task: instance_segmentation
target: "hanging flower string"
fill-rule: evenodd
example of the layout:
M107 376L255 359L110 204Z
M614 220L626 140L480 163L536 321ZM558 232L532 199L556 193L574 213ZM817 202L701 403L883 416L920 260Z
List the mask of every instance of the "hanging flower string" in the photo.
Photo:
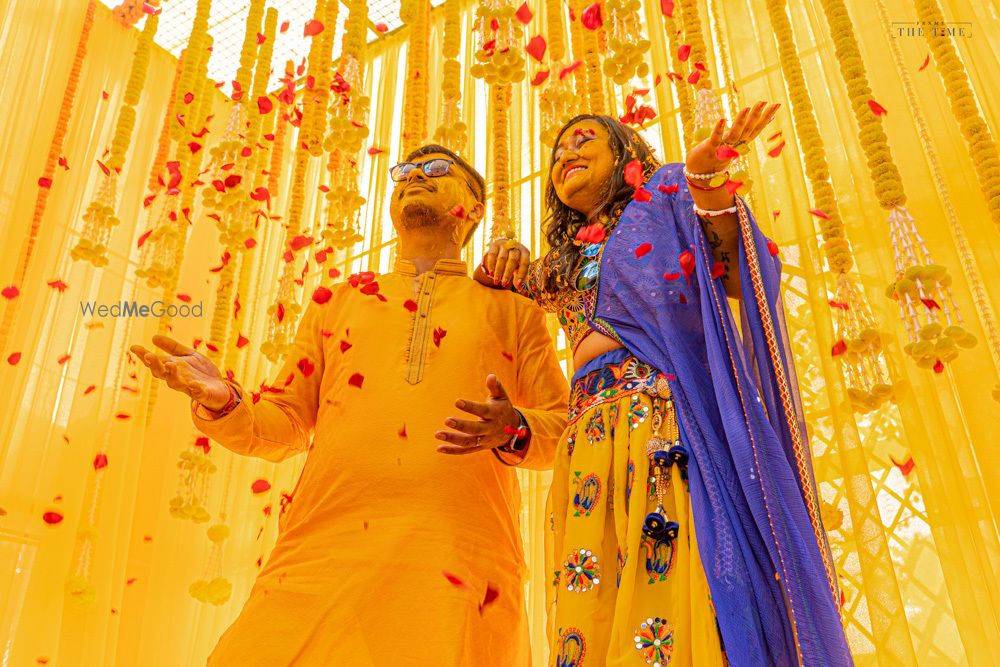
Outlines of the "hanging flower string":
M950 229L955 242L964 275L970 286L973 301L990 343L988 347L996 370L1000 376L1000 331L984 284L980 275L968 240L963 230L944 182L943 171L936 147L931 139L926 119L918 102L915 90L897 40L890 40L890 48L908 105L908 109L915 123L923 150L927 158L935 188L944 208ZM884 0L875 0L884 29L888 30L891 24ZM1000 401L1000 384L994 386L993 395L995 400Z
M566 43L562 0L545 0L546 33L548 41L540 35L532 38L528 44L528 52L536 61L541 62L547 47L548 55L548 69L540 71L532 81L532 85L544 85L538 98L541 120L540 140L544 146L551 147L561 129L576 113L578 102L577 96L563 72L572 64L566 61Z
M669 81L674 83L677 103L683 128L683 140L685 145L692 146L696 143L693 139L694 133L694 103L690 85L686 81L684 77L678 73L682 71L684 61L680 56L687 53L687 49L681 50L680 36L682 31L678 26L672 12L663 14L664 20L664 27L668 40L671 56L671 65L674 71L670 73ZM661 104L666 101L661 99ZM685 59L690 56L685 55Z
M113 228L121 222L116 215L117 201L117 181L125 162L125 157L131 141L136 119L135 107L138 103L149 66L152 45L158 26L159 18L156 14L147 19L134 55L122 105L118 116L107 165L98 163L104 174L96 199L90 203L83 216L84 222L80 240L69 252L73 260L86 260L98 268L108 265L108 247Z
M976 338L962 327L962 318L950 290L951 278L945 266L934 263L912 217L904 206L906 199L900 175L892 157L880 119L886 112L872 97L859 46L843 0L821 0L834 42L835 53L859 127L859 139L867 157L876 196L881 206L889 212L889 229L894 251L896 279L887 289L887 294L899 304L901 318L911 340L903 348L921 367L943 373L945 363L958 357L958 347L972 347Z
M825 254L829 268L835 275L834 297L829 301L835 321L835 340L830 353L842 362L849 397L853 408L860 413L870 412L894 396L882 346L883 334L879 329L866 295L857 286L858 281L852 270L854 259L830 179L824 144L815 115L783 0L768 0L767 5L771 26L776 38L783 77L786 83L795 126L814 200L814 216L819 225Z
M623 86L629 83L633 77L644 78L649 74L649 67L644 58L650 47L650 41L643 34L639 14L642 7L640 0L607 0L606 6L610 28L608 32L608 45L610 53L604 58L603 73L615 83Z
M442 119L434 135L434 141L459 153L464 150L468 137L468 127L461 119L461 108L460 104L462 72L460 63L457 59L460 51L461 35L460 0L447 0L444 7L444 34L442 52L444 59L442 75Z
M968 146L969 154L992 220L1000 229L1000 156L988 126L981 115L962 62L957 53L952 39L944 29L931 30L926 28L923 33L931 49L953 112ZM945 26L947 23L937 0L915 0L918 21L924 26Z
M404 88L404 118L402 140L402 155L406 155L423 144L427 135L427 102L429 79L427 75L430 26L430 5L428 0L402 0L400 11L400 17L403 22L411 27L406 62L406 82Z

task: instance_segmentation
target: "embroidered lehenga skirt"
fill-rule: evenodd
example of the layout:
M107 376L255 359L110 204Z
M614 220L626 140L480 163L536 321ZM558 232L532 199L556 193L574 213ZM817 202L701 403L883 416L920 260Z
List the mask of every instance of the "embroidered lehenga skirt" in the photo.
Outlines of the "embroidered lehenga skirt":
M549 595L550 664L559 667L602 667L606 665L695 665L699 667L726 664L708 588L697 547L687 482L687 452L679 438L669 387L662 373L639 361L622 348L603 354L584 365L573 375L568 426L556 458L552 485L549 551L552 579Z

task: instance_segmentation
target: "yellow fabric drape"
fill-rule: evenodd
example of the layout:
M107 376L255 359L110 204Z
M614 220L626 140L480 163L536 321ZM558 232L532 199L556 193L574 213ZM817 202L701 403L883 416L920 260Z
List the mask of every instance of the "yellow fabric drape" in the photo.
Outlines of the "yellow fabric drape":
M186 589L212 567L205 527L171 518L166 507L177 488L176 457L194 438L184 397L162 389L148 418L149 375L123 358L129 343L148 342L158 323L83 317L79 301L154 300L162 295L135 280L138 237L152 225L142 204L176 61L155 48L124 170L109 265L101 270L69 259L85 207L95 195L100 173L96 165L111 137L139 32L123 28L99 5L64 147L70 170L57 169L41 231L20 295L20 311L0 359L0 378L8 398L0 412L0 661L19 666L47 657L51 664L167 666L201 664L226 626L234 619L274 538L281 494L293 490L302 458L279 464L230 456L218 446L207 507L215 519L223 509L232 533L223 548L222 572L233 583L233 596L219 608L197 602ZM908 385L897 403L862 417L851 412L832 347L829 278L824 272L806 184L764 0L699 0L711 68L717 68L720 41L725 43L734 81L713 69L716 90L738 89L742 106L761 98L784 103L774 125L789 143L779 159L766 158L759 144L751 168L755 213L782 249L786 306L821 496L843 514L842 525L827 521L843 589L849 640L860 664L991 664L1000 630L1000 461L993 361L906 103L879 18L863 0L847 1L878 102L888 109L885 129L917 222L935 258L956 276L953 288L967 324L980 342L939 375L916 369L900 348L904 330L883 290L894 274L885 216L875 200L819 0L789 3L788 11L858 271L881 325L896 337L886 352L893 378ZM10 285L27 228L87 2L0 1L0 97L7 107L0 128L0 286ZM348 272L389 269L393 258L387 167L398 159L407 34L405 30L373 43L364 81L372 108L370 144L385 152L361 157L364 243L324 264ZM1000 245L934 64L917 72L929 49L922 37L901 37L899 42L945 173L946 186L996 313ZM540 233L548 148L539 144L538 90L525 84L513 90L511 113L511 196L522 239L536 251L544 242ZM989 5L965 0L940 0L948 20L970 22L971 37L955 40L992 136L1000 136L1000 102L990 93L1000 82L1000 20ZM270 380L276 368L258 353L281 267L283 230L277 220L259 232L251 292L239 298L248 315L239 375L253 383ZM220 254L217 230L196 206L177 290L205 303L204 319L174 319L172 335L183 341L207 337ZM526 587L535 661L545 664L543 533L550 473L521 473L524 501L522 525L531 577ZM468 74L473 1L462 3L463 119L471 129L467 158L490 178L486 86ZM102 475L90 571L97 599L81 607L64 595L65 580L73 573L76 532L88 523L98 452L110 459ZM665 76L654 92L658 117L644 133L667 161L682 160L682 135L672 84ZM672 69L658 2L643 3L653 73ZM303 232L322 226L317 188L325 179L324 160L316 158L307 174ZM290 130L274 213L284 216L296 132ZM892 21L914 21L914 7L904 0L885 0ZM220 95L206 149L224 130L229 108ZM440 91L431 76L427 128L438 126ZM477 232L468 261L477 261L490 231L485 223ZM545 3L535 2L528 37L542 31ZM302 291L307 299L321 273L313 260ZM432 12L431 42L440 43L444 15ZM248 488L259 477L271 482L271 491L255 496ZM53 527L40 519L50 509L66 517ZM431 49L429 71L440 71L443 58ZM60 278L70 286L61 294L45 283ZM906 477L891 461L915 463ZM23 354L16 367L5 361L15 351Z

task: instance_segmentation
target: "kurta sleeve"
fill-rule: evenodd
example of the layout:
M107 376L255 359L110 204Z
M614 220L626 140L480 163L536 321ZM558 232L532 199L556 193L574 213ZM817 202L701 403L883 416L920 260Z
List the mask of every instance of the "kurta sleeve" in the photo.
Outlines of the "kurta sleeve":
M321 306L310 300L300 323L292 345L270 390L263 392L256 404L238 381L225 381L241 396L241 402L233 411L219 418L207 417L195 401L191 401L191 415L194 425L203 433L233 452L277 462L308 449L318 412L321 382L325 368L322 331L323 314L329 303Z
M537 470L552 469L556 448L567 423L568 382L556 358L554 344L545 323L545 314L536 307L525 304L519 318L519 338L517 358L517 382L514 405L524 416L531 434L527 449L522 458L518 460L505 456L504 461L518 467Z

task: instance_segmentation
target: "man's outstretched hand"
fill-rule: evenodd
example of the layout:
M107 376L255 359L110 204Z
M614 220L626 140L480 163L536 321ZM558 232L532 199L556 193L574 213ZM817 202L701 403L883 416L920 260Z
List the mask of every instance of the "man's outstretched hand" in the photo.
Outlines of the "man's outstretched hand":
M154 335L152 341L154 345L168 354L162 354L149 350L139 345L132 345L130 349L150 370L154 377L166 381L168 387L184 393L210 410L218 410L227 404L231 392L225 383L219 370L210 360L193 349L167 336Z
M504 428L516 428L520 420L504 389L496 376L490 373L487 377L486 386L489 393L485 402L477 402L461 399L455 402L456 407L479 418L478 420L461 420L450 416L444 423L455 431L437 431L435 437L448 443L437 446L437 452L448 454L467 454L485 451L509 444L512 438L510 431Z

